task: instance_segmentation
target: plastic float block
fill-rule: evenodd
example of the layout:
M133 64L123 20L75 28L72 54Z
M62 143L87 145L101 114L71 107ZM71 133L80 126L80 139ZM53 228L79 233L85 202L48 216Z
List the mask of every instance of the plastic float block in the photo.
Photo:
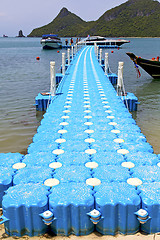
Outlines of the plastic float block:
M153 153L153 149L151 145L149 143L145 142L136 143L132 142L125 142L121 144L122 148L127 148L131 153L131 151L136 152L140 152L138 151L142 152L146 152Z
M85 154L87 153L79 152L70 153L66 152L68 153L63 154L58 157L58 161L60 162L64 165L84 165L89 159L89 157Z
M12 165L18 162L21 162L24 156L25 155L23 155L19 153L0 153L0 166L6 167L9 166L7 167L12 167Z
M133 93L129 93L128 91L127 96L121 96L121 98L125 105L129 110L129 111L133 112L131 111L137 111L137 104L140 104L138 103L138 99Z
M22 235L36 236L45 233L48 225L45 225L40 214L47 210L48 210L48 200L47 196L48 192L47 188L46 188L40 184L35 184L31 183L29 184L20 184L11 188L7 190L6 195L4 196L2 205L3 209L3 214L1 217L1 224L4 223L6 233L11 236L24 236Z
M117 78L118 78L116 74L112 73L108 73L107 76L110 81L113 85L117 84Z
M14 174L14 170L10 167L2 167L1 165L0 172L0 207L2 207L2 199L6 190L10 187L12 186L12 178L14 177L12 177Z
M115 182L126 182L126 181L130 176L128 169L124 168L120 166L114 166L108 165L110 166L99 166L98 168L94 169L94 176L95 178L99 178L102 182L108 182L106 183Z
M22 169L18 170L17 174L14 176L13 181L13 185L18 185L22 183L43 183L46 179L51 178L52 174L52 170L48 167L47 167L29 166Z
M147 212L145 216L138 216L141 222L142 222L141 226L141 230L146 233L149 234L160 232L160 183L158 182L155 182L151 183L145 183L137 188L140 193L139 196L141 197L142 201L142 209L143 209Z
M54 149L56 149L58 144L54 141L52 142L41 142L31 143L28 148L28 153L30 154L32 153L45 152L51 153Z
M46 110L48 105L49 105L51 100L51 96L49 95L42 95L40 92L35 99L36 110L39 111L45 111Z
M103 152L99 153L99 152L95 155L93 157L93 161L95 161L100 165L116 165L118 166L119 164L119 167L124 160L124 157L121 155L115 152L111 152L109 151L107 152Z
M127 157L127 161L130 161L134 163L136 167L137 166L140 166L147 165L151 166L156 165L159 161L157 155L152 153L146 152L135 152L137 153L132 153L126 156Z
M140 166L136 167L132 169L133 173L133 177L134 177L141 179L143 183L147 182L149 183L154 182L160 182L160 167L156 166Z
M61 184L52 189L52 193L49 196L49 210L54 214L55 220L51 223L51 228L55 234L60 235L68 235L72 234L79 235L86 235L94 231L94 224L90 221L90 217L88 215L89 212L94 209L94 197L92 196L92 192L91 188L86 185L87 184L80 182L82 183L69 183Z
M96 187L95 188L96 193L95 194L95 200L96 204L95 207L101 214L101 219L97 225L96 226L96 230L102 234L109 235L114 235L118 233L127 234L131 234L136 233L139 229L140 224L136 217L135 212L141 208L141 200L136 191L133 187L131 187L126 183L112 183L108 184L106 183L102 183L102 184Z
M67 153L68 152L76 152L74 153L80 152L84 152L86 150L87 146L87 144L83 141L77 141L67 140L67 141L61 144L60 143L60 147L61 149L65 149Z
M23 158L23 163L24 163L28 166L47 166L45 167L49 166L49 164L55 161L55 155L53 153L41 152L38 152L34 153L25 155L24 160Z
M54 178L58 179L59 181L63 183L76 182L85 182L86 179L91 177L91 173L89 169L84 166L80 166L72 165L67 167L67 166L57 169L54 174Z

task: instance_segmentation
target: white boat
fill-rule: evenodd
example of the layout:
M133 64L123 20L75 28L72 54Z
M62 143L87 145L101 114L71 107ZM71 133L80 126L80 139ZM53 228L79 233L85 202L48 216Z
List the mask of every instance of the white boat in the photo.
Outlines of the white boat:
M43 49L55 49L62 48L62 42L60 38L59 39L58 35L50 34L44 34L46 35L42 35L42 38L40 42L41 42Z
M118 47L125 43L129 43L130 41L122 39L108 39L104 37L98 36L88 36L88 37L83 39L76 44L93 45L94 45L95 42L97 45L109 47Z

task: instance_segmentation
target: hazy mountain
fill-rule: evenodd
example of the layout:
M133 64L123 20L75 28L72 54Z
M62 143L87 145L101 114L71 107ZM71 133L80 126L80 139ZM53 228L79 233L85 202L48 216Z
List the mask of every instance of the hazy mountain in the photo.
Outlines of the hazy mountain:
M61 37L70 36L87 36L88 34L93 35L98 35L112 37L121 37L119 36L128 37L160 37L160 4L158 1L150 0L128 0L127 2L120 5L105 12L99 19L95 21L87 22L81 19L81 18L70 12L65 8L63 8L54 20L49 24L39 28L34 29L29 35L29 37L40 37L44 34L52 33L57 34Z
M83 31L83 30L87 24L88 23L84 21L79 17L69 11L65 8L63 8L54 20L50 23L46 25L39 28L34 29L30 34L29 36L37 36L41 37L44 34L48 34L50 33L57 34L60 36L78 36L76 35L80 32L78 31Z

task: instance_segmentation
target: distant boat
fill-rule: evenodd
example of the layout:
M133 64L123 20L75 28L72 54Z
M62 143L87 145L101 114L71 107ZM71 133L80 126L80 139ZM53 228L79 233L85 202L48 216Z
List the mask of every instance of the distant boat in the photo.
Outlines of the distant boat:
M113 47L117 46L118 47L125 43L129 43L130 41L122 39L108 39L104 37L98 36L87 36L89 37L85 38L77 43L78 44L90 45L94 45L95 42L99 47L99 45L102 46L102 45L108 47L110 46Z
M8 37L8 36L4 34L3 36L4 38Z
M41 42L43 49L55 49L62 48L62 42L60 38L59 39L58 35L50 34L45 34L47 35L42 35L42 36Z
M136 65L134 66L139 65L141 67L150 75L155 79L160 79L160 63L159 58L158 56L155 60L155 58L153 58L150 60L144 59L133 54L133 53L127 52L129 53L126 53L131 59L134 63Z

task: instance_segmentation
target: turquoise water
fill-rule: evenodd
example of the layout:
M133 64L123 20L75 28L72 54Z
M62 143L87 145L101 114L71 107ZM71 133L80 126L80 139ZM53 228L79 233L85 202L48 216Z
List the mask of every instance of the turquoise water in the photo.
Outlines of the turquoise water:
M0 120L0 152L17 152L26 153L28 145L32 142L32 138L36 132L38 126L43 115L41 112L36 112L34 104L34 99L39 92L49 91L50 85L50 61L56 61L56 73L60 72L61 58L61 53L67 50L60 50L60 54L55 50L42 50L39 38L0 38ZM103 54L107 51L109 54L109 62L112 72L117 73L119 60L124 62L124 80L126 91L132 92L138 97L140 104L137 112L133 114L133 116L141 128L142 132L146 135L148 141L153 146L155 153L160 153L160 85L160 81L154 80L140 68L142 76L137 79L136 71L132 62L126 54L129 51L145 58L150 58L155 57L160 54L160 38L146 38L142 39L136 38L131 38L129 44L124 44L120 50L114 49L112 54L111 50L103 50ZM36 59L37 56L41 58L38 62Z

